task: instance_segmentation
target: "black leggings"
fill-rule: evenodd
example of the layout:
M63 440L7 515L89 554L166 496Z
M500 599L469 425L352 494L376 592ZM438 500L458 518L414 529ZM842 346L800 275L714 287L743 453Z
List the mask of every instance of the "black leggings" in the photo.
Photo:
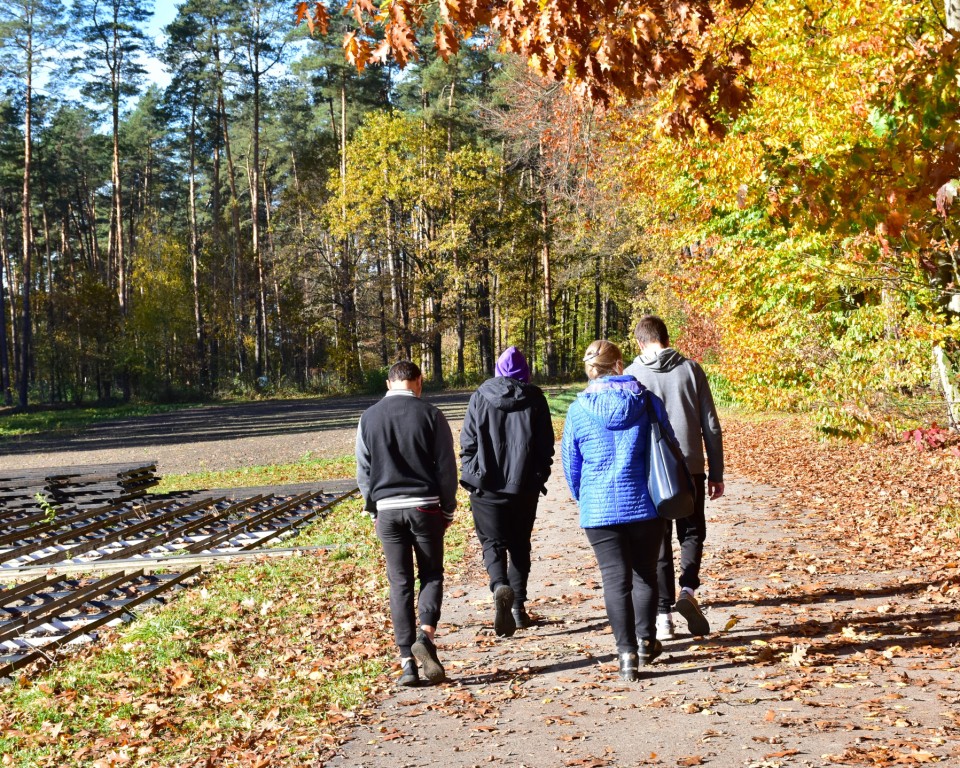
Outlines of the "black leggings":
M606 612L613 631L618 653L638 652L640 640L654 640L656 635L655 626L657 599L657 562L663 536L664 523L661 518L640 521L584 530L593 549L601 571Z

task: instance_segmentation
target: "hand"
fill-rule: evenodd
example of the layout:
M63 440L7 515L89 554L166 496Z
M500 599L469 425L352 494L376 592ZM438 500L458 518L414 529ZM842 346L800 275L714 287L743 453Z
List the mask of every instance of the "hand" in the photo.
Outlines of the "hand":
M724 482L708 482L708 492L710 500L715 500L724 495Z

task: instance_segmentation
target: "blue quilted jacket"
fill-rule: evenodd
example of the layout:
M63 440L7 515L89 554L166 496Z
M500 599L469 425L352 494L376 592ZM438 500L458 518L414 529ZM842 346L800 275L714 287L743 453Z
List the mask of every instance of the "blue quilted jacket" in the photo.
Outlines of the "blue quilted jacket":
M566 418L561 447L563 468L568 485L580 508L580 525L584 528L602 527L656 518L657 514L647 488L647 442L650 425L645 403L650 398L665 432L675 441L674 435L661 400L637 381L632 375L603 377L591 383L570 406Z

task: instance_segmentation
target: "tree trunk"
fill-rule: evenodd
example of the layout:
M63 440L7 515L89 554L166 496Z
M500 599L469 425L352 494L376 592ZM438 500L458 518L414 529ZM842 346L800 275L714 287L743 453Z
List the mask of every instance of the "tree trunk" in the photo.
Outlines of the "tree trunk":
M603 338L601 320L602 322L602 280L601 259L599 254L595 255L594 284L594 339L598 339Z
M934 365L939 377L940 384L943 391L947 409L947 417L952 429L956 431L960 430L960 392L951 382L952 378L949 364L941 346L934 346L933 351Z
M488 376L492 376L494 372L494 356L492 330L494 323L494 318L490 298L490 269L488 260L484 258L481 262L481 273L477 295L477 313L479 325L478 341L481 372Z
M189 202L191 273L192 282L195 343L195 352L199 369L200 386L203 391L208 391L208 372L206 360L206 346L201 308L199 281L199 233L197 217L196 194L196 138L197 126L196 117L197 105L195 97L191 105L191 113L189 143Z
M383 259L378 251L376 262L377 281L378 291L378 304L380 336L380 351L381 365L386 368L389 363L389 357L387 339L387 328L385 298L383 268Z
M59 346L56 341L57 337L55 321L53 261L51 244L52 240L50 232L45 196L41 195L41 211L43 232L44 236L46 277L46 325L45 334L51 349L50 362L50 388L49 397L51 401L56 402L57 398L58 382L62 376L59 361Z
M16 378L19 370L19 343L20 325L18 321L19 312L16 287L19 278L13 269L10 251L6 246L8 239L8 215L5 209L0 205L0 237L4 244L0 251L6 273L9 290L9 305L10 339L11 343L10 354L13 366L12 372L11 387L18 389Z
M32 27L28 35L26 70L24 156L24 165L22 195L22 277L23 281L21 309L22 323L20 350L20 371L18 400L20 408L26 409L28 402L32 323L31 310L32 248L31 195L32 123Z
M122 199L120 169L119 126L120 92L119 73L115 68L112 72L112 149L112 204L110 222L110 236L109 257L115 269L117 293L121 314L126 314L126 267L123 243ZM114 29L114 45L118 47L119 43L116 38L116 23Z
M231 299L233 328L239 374L243 374L246 368L246 359L242 336L241 305L242 266L240 261L241 234L236 171L232 153L224 98L221 90L218 94L218 107L223 134L224 148L227 159L229 184L231 195L230 206L233 231L231 257Z
M256 340L256 373L258 377L263 375L267 366L267 329L265 276L262 250L260 224L260 123L261 95L259 48L255 44L252 60L253 100L252 147L252 166L247 172L251 174L250 181L252 236L252 245L257 273Z
M544 326L544 349L546 361L546 373L548 378L553 379L557 374L557 358L554 340L555 314L551 268L551 230L549 220L549 187L544 170L541 167L541 182L542 186L541 203L542 263ZM542 166L544 152L543 141L541 137L539 148Z
M403 345L402 334L406 332L401 323L401 287L399 283L399 270L397 249L395 247L395 238L393 222L393 208L391 203L388 199L385 203L387 266L390 281L391 301L391 308L394 336L394 354L398 357L403 357ZM387 173L385 165L384 167L385 183Z
M442 298L438 296L429 298L429 309L432 316L432 325L430 347L430 354L432 362L432 383L439 385L443 385L442 339Z
M0 230L0 388L4 404L10 407L13 403L13 396L11 387L10 366L8 352L6 302L6 288L4 281L5 244L5 233Z

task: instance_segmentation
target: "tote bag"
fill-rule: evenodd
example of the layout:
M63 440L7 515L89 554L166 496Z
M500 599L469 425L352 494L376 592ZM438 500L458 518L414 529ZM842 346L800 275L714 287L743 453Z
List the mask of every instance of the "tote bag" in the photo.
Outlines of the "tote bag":
M647 487L659 517L672 520L684 518L694 514L694 485L684 458L679 448L663 431L656 413L648 396L647 407L650 423L648 442Z

